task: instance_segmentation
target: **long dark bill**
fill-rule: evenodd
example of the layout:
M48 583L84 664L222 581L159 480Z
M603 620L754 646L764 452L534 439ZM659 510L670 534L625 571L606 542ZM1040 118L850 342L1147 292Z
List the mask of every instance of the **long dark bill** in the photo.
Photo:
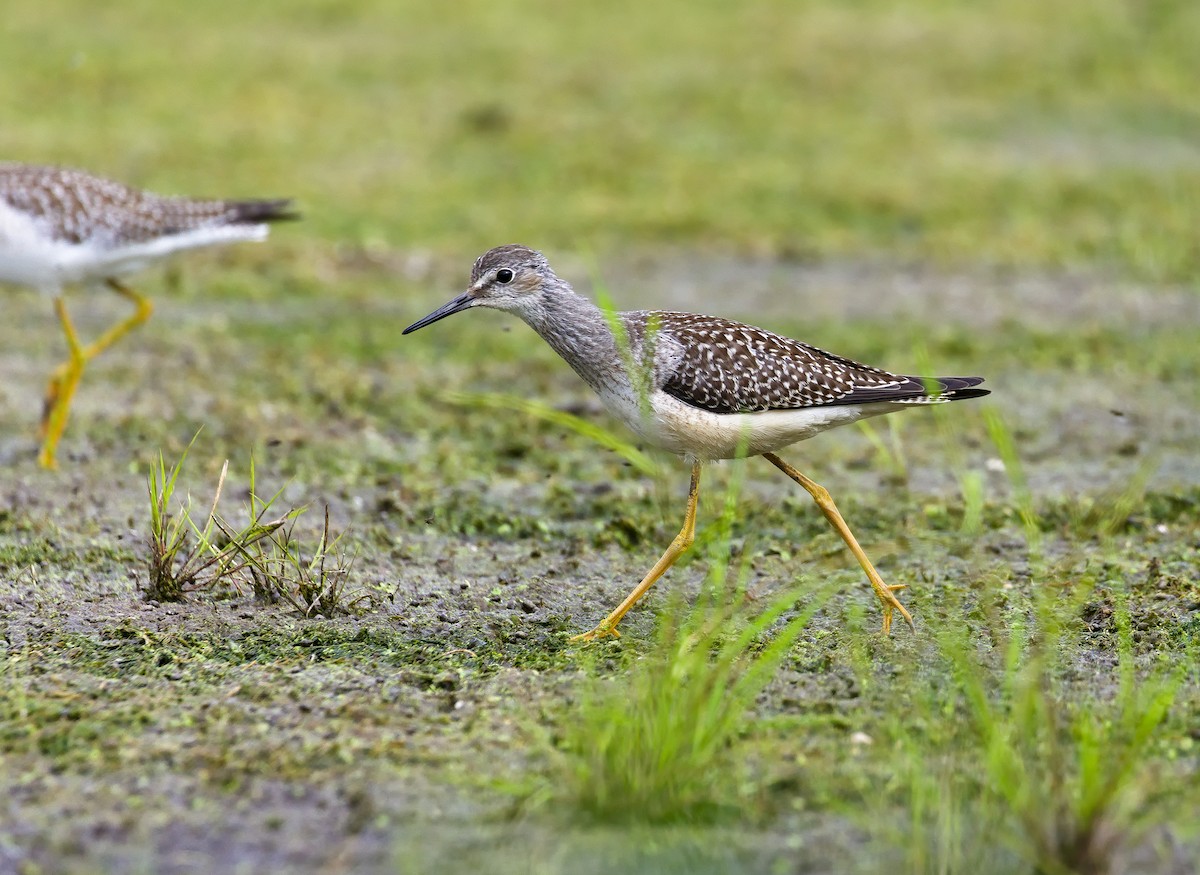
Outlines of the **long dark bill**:
M418 321L412 324L403 330L402 335L406 335L417 330L470 307L475 300L470 292L464 292Z

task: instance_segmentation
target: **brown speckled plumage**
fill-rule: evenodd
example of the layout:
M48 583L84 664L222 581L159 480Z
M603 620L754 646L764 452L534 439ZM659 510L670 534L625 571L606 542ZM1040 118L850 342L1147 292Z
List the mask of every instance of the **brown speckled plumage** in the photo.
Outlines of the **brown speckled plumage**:
M693 406L719 413L739 413L829 405L903 400L931 394L921 381L862 364L781 335L727 319L702 315L664 311L625 314L627 322L639 322L642 330L655 330L679 345L681 353L669 372L662 377L662 390ZM950 386L942 382L942 391Z
M0 166L0 200L36 219L53 239L77 244L86 242L96 246L117 247L207 227L241 224L252 224L294 218L289 200L209 200L162 196L142 191L74 169L3 162Z

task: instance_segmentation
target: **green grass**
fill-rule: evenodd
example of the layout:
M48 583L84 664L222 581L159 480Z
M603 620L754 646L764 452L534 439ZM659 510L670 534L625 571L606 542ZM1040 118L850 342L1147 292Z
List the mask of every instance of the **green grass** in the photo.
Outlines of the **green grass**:
M1186 829L1178 813L1195 797L1179 755L1194 748L1188 727L1195 712L1197 636L1179 638L1173 656L1139 641L1129 604L1140 596L1120 583L1094 575L1072 578L1065 563L1038 560L1028 585L958 591L919 617L931 627L930 640L918 644L916 664L880 684L877 662L862 640L828 642L823 673L837 673L839 642L862 687L863 709L875 719L867 736L851 722L778 715L754 721L751 711L784 666L796 670L820 638L809 628L820 604L811 579L756 614L745 605L742 585L730 583L730 516L725 516L707 547L713 602L704 593L692 611L673 598L659 619L656 639L647 652L632 655L615 678L605 665L561 715L548 779L534 790L523 784L514 788L573 824L620 824L637 835L648 826L740 824L747 829L790 808L843 810L882 851L878 870L864 852L851 871L894 871L899 859L907 872L1091 873L1117 872L1147 834L1164 828ZM777 773L797 735L816 737L798 769ZM1046 542L1039 519L1023 516L1018 522L1034 553ZM1109 530L1099 524L1105 555L1113 556ZM736 504L736 488L726 494L726 515ZM767 633L785 612L791 621ZM798 597L809 607L793 612ZM1106 666L1092 667L1101 652Z
M144 594L149 600L181 602L191 593L221 591L252 592L256 600L270 604L287 604L302 616L330 618L350 612L353 604L371 600L373 594L360 591L350 600L349 574L354 561L343 546L343 534L331 532L329 509L326 505L323 526L311 548L296 534L297 521L309 508L292 508L277 515L271 512L284 489L267 498L258 494L255 460L250 458L244 525L218 509L228 473L228 459L223 465L207 515L200 520L194 515L191 494L181 500L175 495L187 456L199 437L198 433L169 470L160 451L157 464L151 464L148 480L149 510L147 547L149 574Z
M263 543L273 544L275 533L293 521L304 508L288 510L276 519L267 519L268 513L280 494L264 500L255 493L254 461L250 462L249 521L244 527L234 527L217 511L228 471L228 459L222 467L207 515L199 522L193 514L191 495L179 500L175 493L188 453L196 441L196 436L169 470L160 451L157 465L151 466L147 482L149 496L148 543L149 579L146 588L147 599L174 602L182 601L189 593L226 587L237 588L245 576L253 576L256 591L260 589L259 576L275 581L279 577L265 566Z
M736 758L738 737L746 730L749 710L763 694L821 604L812 581L802 580L765 606L749 606L745 591L746 563L732 564L730 535L740 491L736 481L725 491L724 510L704 544L710 567L707 586L692 610L676 592L659 622L654 648L615 680L604 671L583 694L578 708L564 717L558 769L542 792L546 800L572 809L583 823L654 824L708 823L746 818L746 806L755 804Z
M945 852L961 853L965 836L947 843L946 813L964 805L997 830L991 841L1007 846L1038 873L1111 872L1124 851L1149 827L1166 819L1171 802L1177 800L1181 785L1156 755L1160 734L1187 675L1187 669L1163 661L1139 666L1127 610L1119 604L1114 615L1117 663L1100 688L1080 689L1071 682L1074 661L1087 657L1077 617L1090 592L1067 592L1063 599L1048 586L1036 592L1031 603L1013 605L1005 617L999 666L978 655L978 645L958 627L947 627L938 635L941 652L951 667L963 700L960 706L977 741L977 755L964 761L956 748L909 749L913 759L937 762L959 759L960 785L932 808L937 825L931 842L915 842L916 860L933 851L946 871L955 871ZM931 781L914 768L910 778L915 784ZM914 871L929 871L924 862Z
M303 204L309 232L326 242L319 251L291 243L310 273L327 272L333 243L374 251L430 248L466 264L479 250L515 239L550 248L610 253L619 247L706 246L753 253L816 256L874 254L951 263L1110 269L1150 279L1194 280L1200 256L1195 243L1200 187L1194 46L1200 31L1200 10L1183 0L1136 5L1116 0L1046 4L1020 0L959 4L928 0L905 4L814 2L607 4L567 9L545 0L461 3L448 11L417 3L312 1L244 10L225 0L203 0L180 10L136 0L96 8L67 0L14 8L0 41L1 113L12 122L0 134L0 152L17 159L66 161L167 190L298 195Z

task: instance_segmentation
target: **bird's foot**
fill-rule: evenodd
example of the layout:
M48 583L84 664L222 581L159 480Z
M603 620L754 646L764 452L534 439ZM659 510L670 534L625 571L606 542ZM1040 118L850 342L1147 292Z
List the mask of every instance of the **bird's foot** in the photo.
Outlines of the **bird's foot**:
M908 584L901 584L891 585L883 584L875 587L876 592L881 604L883 612L882 633L886 635L890 634L894 610L898 611L911 628L915 630L915 626L909 612L897 598L894 593L907 588Z
M620 638L620 632L606 620L602 622L593 630L579 635L573 636L569 639L569 643L582 643L602 639L609 637L616 638Z
M49 470L57 469L57 465L55 447L43 444L38 457L38 464L43 468Z

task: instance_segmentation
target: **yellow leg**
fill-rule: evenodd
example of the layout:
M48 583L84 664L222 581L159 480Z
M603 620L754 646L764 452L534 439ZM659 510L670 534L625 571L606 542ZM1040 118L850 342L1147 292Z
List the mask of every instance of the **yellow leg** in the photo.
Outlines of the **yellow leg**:
M55 299L55 309L67 339L69 358L57 367L51 376L44 401L41 428L43 444L38 463L47 468L56 468L56 449L68 419L70 405L87 362L98 355L134 328L148 320L153 310L153 304L148 299L112 278L106 283L111 289L135 304L135 312L126 319L111 327L87 347L82 347L61 296Z
M898 610L912 628L914 623L909 613L893 593L907 587L903 584L890 586L884 583L839 512L829 492L822 486L807 477L772 453L765 453L763 457L808 491L828 520L838 532L865 572L881 603L883 611L883 622L882 631L886 634L890 633L893 611Z
M113 291L130 301L135 306L135 312L126 319L109 329L85 348L84 353L86 359L90 360L106 349L130 331L148 320L153 313L153 305L151 301L134 290L111 278L105 282Z
M699 462L695 462L692 469L687 508L683 527L664 553L635 589L631 592L617 608L592 631L572 637L571 641L588 641L609 636L620 637L616 627L624 616L649 589L693 544L695 535L695 522L701 466Z
M63 299L60 295L54 301L55 310L63 329L67 342L69 358L56 369L51 378L46 397L42 421L43 444L39 456L39 463L42 467L51 469L56 467L56 447L66 424L70 404L86 363L84 352L79 343L78 337L68 313Z

